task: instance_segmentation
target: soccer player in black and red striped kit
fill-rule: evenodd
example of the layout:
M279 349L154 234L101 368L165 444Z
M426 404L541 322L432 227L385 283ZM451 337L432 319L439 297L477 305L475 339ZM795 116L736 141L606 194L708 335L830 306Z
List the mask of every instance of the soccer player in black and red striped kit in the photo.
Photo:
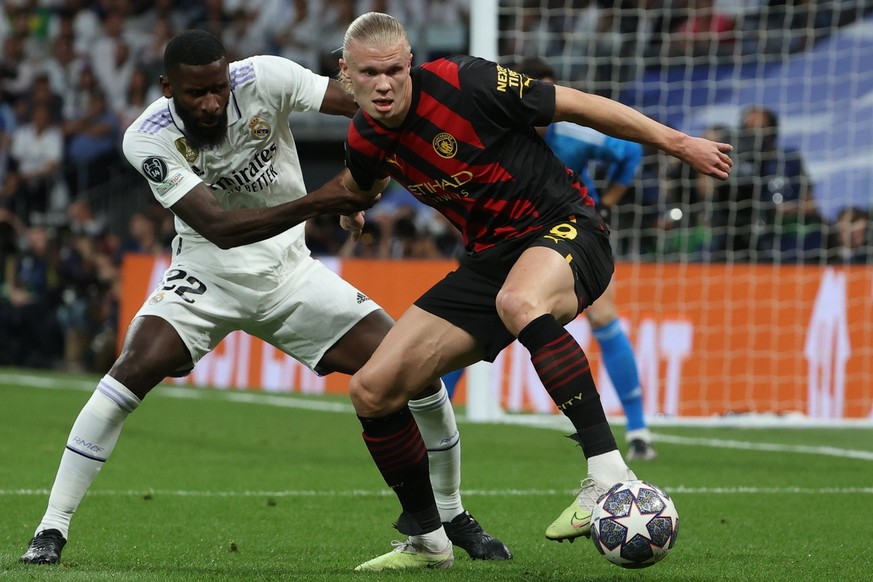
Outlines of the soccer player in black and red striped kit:
M699 172L725 180L731 170L730 145L693 137L669 128L617 102L530 78L490 61L464 56L438 60L413 67L409 41L401 24L388 14L368 13L356 19L345 32L340 78L361 108L349 127L346 152L349 172L345 186L357 192L380 192L391 177L448 218L462 233L467 251L458 268L432 287L407 310L361 370L351 379L350 394L363 428L364 441L386 482L397 494L403 511L394 527L409 537L391 552L359 565L358 570L450 567L453 562L452 547L442 527L429 483L426 447L406 404L430 380L483 359L490 361L516 338L528 349L542 383L557 406L573 424L587 462L587 475L575 500L546 531L546 538L560 541L590 534L590 512L598 495L619 481L635 478L617 448L583 350L564 327L601 294L609 282L614 268L607 229L578 177L551 153L534 128L563 120L584 124L616 137L649 144L680 158ZM363 213L340 218L354 238L363 228Z

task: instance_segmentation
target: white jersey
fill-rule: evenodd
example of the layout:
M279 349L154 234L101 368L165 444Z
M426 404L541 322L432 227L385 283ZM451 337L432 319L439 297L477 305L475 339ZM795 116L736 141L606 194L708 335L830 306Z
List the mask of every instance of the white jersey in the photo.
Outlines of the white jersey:
M321 106L329 80L289 60L272 56L257 56L229 64L231 94L228 106L228 134L221 145L205 151L198 151L190 146L183 134L184 124L176 111L172 100L162 97L150 105L124 133L123 149L126 159L147 179L155 198L168 209L201 182L211 187L220 205L227 210L245 208L270 207L304 197L306 191L294 140L289 124L291 112L316 110ZM247 271L253 274L298 256L309 255L304 243L304 227L302 223L266 241L226 250L213 245L217 263L229 271ZM178 244L212 245L177 216L175 222Z

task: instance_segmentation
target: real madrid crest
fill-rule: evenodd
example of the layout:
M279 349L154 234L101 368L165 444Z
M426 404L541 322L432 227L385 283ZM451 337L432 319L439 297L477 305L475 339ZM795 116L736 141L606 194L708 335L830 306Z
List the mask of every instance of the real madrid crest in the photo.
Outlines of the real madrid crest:
M164 299L164 291L160 290L160 291L155 292L151 297L148 302L151 306L160 302Z
M177 149L184 157L188 163L194 163L197 159L199 153L197 149L192 147L188 142L185 137L181 137L175 140L175 145Z
M434 149L437 154L444 158L451 158L456 155L458 146L457 141L451 134L445 132L441 132L434 137L432 144Z
M258 140L266 139L271 134L271 127L269 123L256 116L249 121L248 126L250 129L252 138Z

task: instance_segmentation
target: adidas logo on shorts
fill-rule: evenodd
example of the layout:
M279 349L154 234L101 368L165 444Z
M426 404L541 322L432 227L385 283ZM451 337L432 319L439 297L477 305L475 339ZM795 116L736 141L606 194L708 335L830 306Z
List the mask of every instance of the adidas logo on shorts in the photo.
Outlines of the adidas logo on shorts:
M358 304L362 304L363 302L371 300L370 299L370 298L363 294L359 292L357 294L357 302Z

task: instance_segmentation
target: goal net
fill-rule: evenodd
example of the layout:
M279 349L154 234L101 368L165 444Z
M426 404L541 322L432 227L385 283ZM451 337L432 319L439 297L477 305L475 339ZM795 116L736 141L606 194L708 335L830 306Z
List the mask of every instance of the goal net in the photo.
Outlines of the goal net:
M497 60L510 68L534 56L554 67L559 83L619 100L672 127L695 136L709 136L734 144L732 177L723 183L699 177L670 157L647 148L637 179L620 203L605 211L615 252L618 311L635 351L648 417L657 423L701 419L745 419L812 422L873 422L873 168L873 1L650 0L501 0L494 19L475 20L470 35L496 36ZM469 415L487 419L498 413L555 413L522 348L514 343L488 371L474 370L468 386ZM622 410L600 361L599 348L583 316L568 326L589 355L607 413L620 419ZM599 185L604 184L605 169L592 167Z

